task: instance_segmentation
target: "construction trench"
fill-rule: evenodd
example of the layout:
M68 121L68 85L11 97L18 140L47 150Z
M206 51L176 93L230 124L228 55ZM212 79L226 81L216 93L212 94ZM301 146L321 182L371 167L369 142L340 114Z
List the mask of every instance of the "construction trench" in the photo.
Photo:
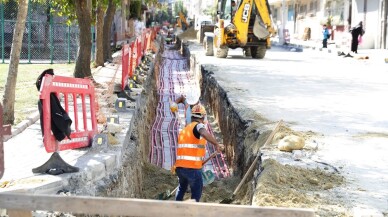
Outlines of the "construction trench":
M212 75L212 71L196 62L195 56L191 55L187 45L177 38L175 45L166 45L159 35L156 45L158 50L151 62L147 78L143 85L144 89L138 99L133 117L123 145L122 166L116 175L112 175L106 183L97 188L97 196L154 199L160 199L161 193L174 190L178 184L177 176L171 173L170 169L175 159L175 151L179 130L184 124L183 105L179 105L179 117L170 112L169 103L187 91L187 86L201 88L201 103L206 107L208 114L208 129L225 147L223 154L219 154L205 165L205 170L211 170L216 176L215 181L204 187L201 202L219 203L224 199L229 198L254 160L259 150L264 144L276 123L272 122L249 110L235 107L230 101L226 92ZM264 153L262 159L258 163L254 171L245 182L232 203L246 205L284 207L313 208L317 215L324 216L344 215L344 208L327 196L323 191L343 184L344 180L339 174L318 168L310 169L279 163ZM288 135L296 135L307 139L308 135L292 131L283 124L275 136L273 143L277 142ZM213 152L212 145L207 145L207 156ZM269 152L277 148L271 145L264 150ZM186 193L185 199L190 199L190 193ZM167 199L174 201L175 194Z

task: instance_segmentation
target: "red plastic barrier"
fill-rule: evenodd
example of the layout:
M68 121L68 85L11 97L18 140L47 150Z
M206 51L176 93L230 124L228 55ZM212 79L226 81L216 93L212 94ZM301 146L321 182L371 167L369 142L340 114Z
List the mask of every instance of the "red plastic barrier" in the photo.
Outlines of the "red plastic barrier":
M46 75L43 80L40 92L40 97L43 106L44 134L43 142L47 152L52 152L56 151L86 147L90 145L94 135L97 133L96 106L94 85L90 79L85 79L57 76ZM61 102L69 115L73 122L72 126L71 140L66 138L60 142L57 141L51 131L50 93L57 93L61 101L63 95L63 102ZM89 105L87 108L87 98L89 98ZM78 107L79 105L81 107L80 112ZM73 109L69 112L69 107ZM82 119L78 117L82 115Z
M137 48L136 63L135 67L136 67L141 63L142 53L142 44L141 39L140 41L138 37L137 42Z
M129 44L125 44L122 48L122 78L121 87L123 91L128 82L129 70L129 54L131 53L130 46Z
M144 56L147 50L148 46L148 41L150 33L150 29L146 29L142 32L144 33L142 39L142 55Z
M133 74L135 66L134 62L135 60L135 42L132 42L130 46L131 53L129 63L129 77L132 78L133 78Z

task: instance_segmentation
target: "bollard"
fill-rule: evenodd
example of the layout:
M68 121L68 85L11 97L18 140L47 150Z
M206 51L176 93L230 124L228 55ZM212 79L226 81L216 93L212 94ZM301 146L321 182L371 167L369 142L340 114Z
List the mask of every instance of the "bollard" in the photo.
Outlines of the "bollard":
M126 106L126 98L117 98L116 102L115 103L115 109L119 112L125 112L127 111Z
M92 147L94 148L97 147L107 147L108 141L108 137L106 133L102 133L95 135L93 139Z
M112 123L119 124L119 116L111 116L107 117L107 122Z

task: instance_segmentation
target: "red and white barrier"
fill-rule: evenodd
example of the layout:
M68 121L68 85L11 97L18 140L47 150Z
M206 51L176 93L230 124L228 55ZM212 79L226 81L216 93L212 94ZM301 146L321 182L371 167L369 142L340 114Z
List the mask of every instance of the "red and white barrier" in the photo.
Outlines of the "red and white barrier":
M86 147L90 146L94 135L97 133L96 106L94 85L90 79L83 79L59 76L45 75L44 79L43 79L40 91L40 98L42 102L43 110L44 129L43 130L44 136L43 140L46 151L51 152ZM64 108L69 115L73 122L71 136L70 134L71 140L66 138L60 142L57 141L51 131L51 120L50 97L50 93L56 93L60 100Z

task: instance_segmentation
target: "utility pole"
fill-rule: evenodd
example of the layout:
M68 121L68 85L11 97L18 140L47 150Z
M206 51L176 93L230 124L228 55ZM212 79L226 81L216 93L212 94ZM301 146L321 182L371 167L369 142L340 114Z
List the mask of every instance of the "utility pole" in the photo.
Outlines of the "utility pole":
M386 46L387 40L387 23L388 5L388 0L381 0L381 26L380 43L380 48L385 49L387 48L387 44Z
M283 0L282 3L282 27L281 31L282 29L281 34L282 36L279 41L281 43L279 44L284 44L285 42L285 27L286 17L286 13L285 0Z

